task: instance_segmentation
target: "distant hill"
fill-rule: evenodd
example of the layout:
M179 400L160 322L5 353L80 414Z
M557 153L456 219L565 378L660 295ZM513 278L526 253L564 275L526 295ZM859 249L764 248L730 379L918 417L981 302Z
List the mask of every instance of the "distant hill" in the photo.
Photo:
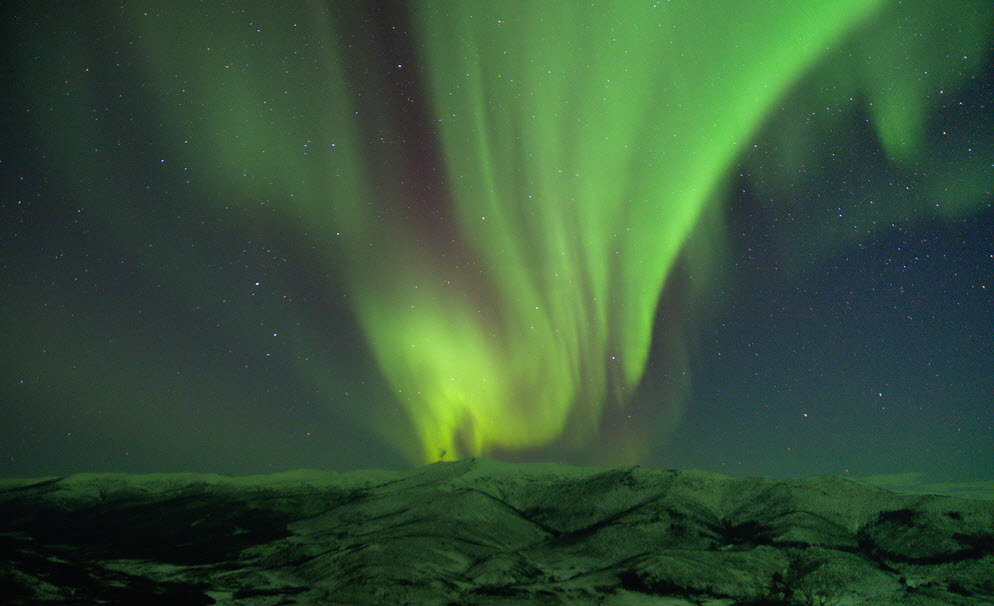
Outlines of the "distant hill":
M0 481L0 592L10 604L80 603L135 604L624 604L713 605L992 604L994 596L994 502L894 492L846 479L827 477L783 481L733 478L707 473L634 467L598 469L545 464L506 464L470 458L405 472L370 471L344 474L311 470L266 476L82 474L58 479Z

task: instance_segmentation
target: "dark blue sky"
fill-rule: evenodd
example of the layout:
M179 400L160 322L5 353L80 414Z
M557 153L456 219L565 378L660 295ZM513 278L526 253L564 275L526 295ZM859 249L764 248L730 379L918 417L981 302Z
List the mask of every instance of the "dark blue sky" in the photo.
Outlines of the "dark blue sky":
M322 251L281 216L277 199L217 201L233 194L200 177L197 154L174 144L199 127L197 107L189 107L190 123L175 124L175 100L158 98L144 80L157 68L132 45L114 17L96 9L69 15L43 3L13 4L3 12L0 151L0 476L31 476L83 471L205 471L257 473L302 467L405 467L401 454L357 419L372 415L403 432L404 421L356 323L349 291ZM821 84L817 69L787 97L728 176L717 212L724 252L715 264L697 262L708 246L689 245L660 305L655 347L634 407L649 408L680 368L689 372L691 389L677 429L654 432L643 465L705 469L736 475L876 474L922 472L937 480L989 479L994 459L994 332L994 210L992 206L994 69L988 60L983 71L947 94L926 121L923 158L899 165L888 160L859 101L829 120L801 119L819 109L806 91ZM395 13L355 27L381 38L372 65L419 61L388 24L405 24ZM429 127L416 116L398 127L419 159L414 171L423 174L439 161ZM687 365L673 365L668 338L674 325L680 327ZM785 157L785 133L803 133L804 153ZM408 98L420 91L415 82L401 82L382 94ZM534 455L580 463L590 459L553 448ZM74 78L93 87L84 99ZM267 212L242 212L249 203ZM968 197L968 208L951 208Z

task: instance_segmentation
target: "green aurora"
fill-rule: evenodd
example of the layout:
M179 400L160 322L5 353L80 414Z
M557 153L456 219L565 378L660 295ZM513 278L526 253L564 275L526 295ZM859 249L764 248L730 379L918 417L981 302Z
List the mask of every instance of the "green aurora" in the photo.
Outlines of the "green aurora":
M415 11L414 23L424 45L434 115L439 117L442 145L459 231L485 270L496 309L481 313L475 301L440 291L410 311L371 305L362 318L374 342L392 344L378 351L388 378L409 395L408 404L428 460L442 449L458 456L535 447L564 436L568 448L584 447L595 437L606 407L624 407L646 368L659 293L687 237L728 166L760 124L765 111L820 52L872 9L864 3L826 3L805 11L777 9L749 16L753 27L742 27L741 16L718 5L609 3L590 6L537 4L512 10L497 3L467 3L446 12L429 5ZM442 276L389 282L401 290L386 300L400 300L424 282L440 284ZM766 28L806 32L805 36L769 39ZM680 407L679 388L663 406ZM611 442L637 448L633 435ZM701 48L694 42L710 37L722 42ZM417 275L423 259L402 274Z
M743 157L768 118L801 81L850 92L854 107L866 108L883 147L895 163L916 163L936 91L965 81L983 58L991 20L965 3L942 9L952 26L937 28L932 2L888 4L879 0L823 0L807 2L463 2L413 2L408 15L416 64L395 68L415 71L423 90L397 92L385 70L370 59L377 43L358 34L362 8L324 10L315 3L260 4L247 14L216 13L201 3L133 3L119 16L121 28L140 33L144 77L165 98L187 97L186 109L173 103L150 109L167 123L197 120L201 140L169 143L194 159L192 169L227 194L216 210L243 204L305 240L346 285L353 313L401 411L390 402L351 411L416 463L478 455L525 452L558 443L567 451L595 450L599 459L635 461L644 454L646 436L674 429L687 396L689 379L676 379L661 399L651 433L634 422L607 446L596 439L628 406L647 366L661 294L686 247L696 242L720 256L722 222L709 219L722 200L729 169ZM334 361L299 366L301 380L325 387L338 379ZM402 136L418 123L430 124L436 158L427 158ZM301 318L298 348L320 350L321 333ZM670 358L680 367L679 321L674 322ZM137 248L144 235L121 225L118 234ZM785 145L783 162L803 163L804 152ZM73 143L51 139L57 157L71 156ZM405 94L421 94L421 104L407 110ZM920 69L939 63L943 68L923 79Z

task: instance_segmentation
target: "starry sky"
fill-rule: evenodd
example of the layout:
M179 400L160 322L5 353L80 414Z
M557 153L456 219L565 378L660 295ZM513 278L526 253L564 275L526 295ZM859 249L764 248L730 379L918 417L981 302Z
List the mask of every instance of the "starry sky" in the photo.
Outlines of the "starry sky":
M735 2L707 9L692 1L612 3L388 2L383 3L135 2L97 7L44 2L4 3L0 24L0 478L90 471L263 473L299 468L399 468L468 456L606 465L631 463L761 476L922 474L936 481L989 480L994 458L994 211L991 192L994 181L994 14L985 2L836 0L805 4Z

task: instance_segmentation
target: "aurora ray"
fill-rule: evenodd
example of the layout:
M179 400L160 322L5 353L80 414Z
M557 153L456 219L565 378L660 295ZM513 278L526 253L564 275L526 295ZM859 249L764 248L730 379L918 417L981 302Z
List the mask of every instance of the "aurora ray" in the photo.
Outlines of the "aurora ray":
M368 133L400 129L397 111L375 94L389 85L375 66L361 64L369 41L342 35L356 15L265 9L239 24L226 14L180 28L157 28L144 36L150 53L172 73L186 72L204 87L211 144L203 162L220 168L227 188L255 198L268 192L289 204L282 216L315 237L312 226L326 226L316 238L331 260L347 259L345 273L360 326L412 429L367 411L359 413L415 462L540 447L558 439L569 449L581 449L594 439L605 407L623 407L646 366L657 299L677 255L725 171L787 87L834 42L873 13L875 0L830 1L800 8L787 4L702 5L696 2L646 3L414 3L410 14L444 166L444 231L434 235L412 218L410 195L395 174L412 172L409 154L396 143L369 150ZM212 40L225 51L193 68L176 49L204 43L208 30L230 32L231 40ZM257 44L247 48L240 36L260 22ZM307 97L291 94L302 80L314 85ZM356 85L358 70L379 84ZM296 151L305 146L315 151L303 160ZM289 47L297 50L293 63L285 61Z
M724 177L792 86L840 45L875 58L864 65L842 64L832 85L864 91L886 152L901 161L915 161L935 84L916 81L917 66L894 67L883 55L890 34L864 33L861 46L850 39L879 20L910 22L881 0L820 0L801 4L788 2L465 2L411 2L405 15L414 65L382 65L363 3L256 4L241 12L201 3L130 3L112 17L134 35L147 62L132 68L164 101L149 112L198 135L167 143L222 195L215 211L237 206L292 234L344 284L355 318L396 401L358 404L346 412L372 427L414 462L535 449L554 443L574 452L595 443L605 415L626 407L647 366L659 298L681 252L711 202L720 197ZM67 99L39 92L64 115L75 116L82 134L70 141L47 133L55 158L83 157L93 123ZM990 18L975 19L968 9L957 9L966 47L984 47ZM303 383L333 387L342 375L331 361L296 368ZM298 350L321 351L322 323L304 315L293 338ZM148 238L106 213L105 220L133 250ZM640 446L634 436L618 446L621 458L638 459ZM946 70L965 78L962 62L949 60ZM206 289L184 277L180 290ZM912 20L920 30L932 22L928 15ZM395 74L412 72L399 92ZM908 48L907 55L926 54L929 48ZM95 175L113 169L83 166ZM680 408L679 394L665 405Z
M677 255L719 179L784 89L844 32L869 14L874 2L831 2L799 11L785 5L750 6L750 19L744 20L723 6L694 3L640 4L631 3L511 5L485 2L452 6L418 5L412 18L424 52L458 232L479 263L492 309L481 310L471 284L461 276L449 286L454 267L410 250L411 263L389 279L373 278L390 289L360 302L360 314L386 375L400 391L417 431L424 461L444 451L458 456L533 447L558 439L575 449L595 436L604 406L622 406L642 375L649 350L657 299ZM804 32L790 37L768 36L770 31ZM698 45L710 37L721 44Z

